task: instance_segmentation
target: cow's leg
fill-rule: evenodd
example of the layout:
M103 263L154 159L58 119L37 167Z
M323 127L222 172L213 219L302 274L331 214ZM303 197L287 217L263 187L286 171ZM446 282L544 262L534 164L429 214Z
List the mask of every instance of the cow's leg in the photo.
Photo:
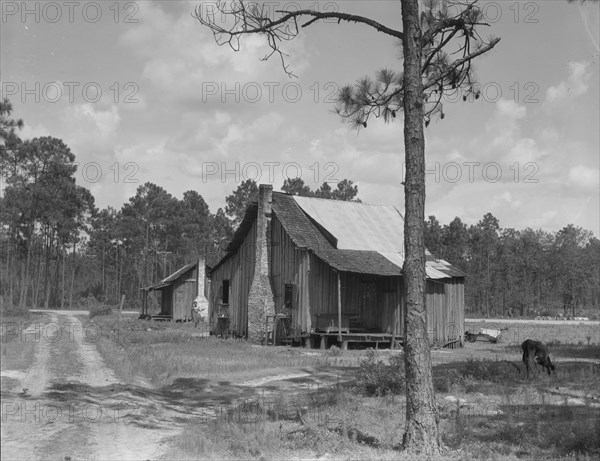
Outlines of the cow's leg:
M524 364L525 365L527 378L529 378L530 367L529 360L529 355L527 351L526 351L523 353L522 360Z

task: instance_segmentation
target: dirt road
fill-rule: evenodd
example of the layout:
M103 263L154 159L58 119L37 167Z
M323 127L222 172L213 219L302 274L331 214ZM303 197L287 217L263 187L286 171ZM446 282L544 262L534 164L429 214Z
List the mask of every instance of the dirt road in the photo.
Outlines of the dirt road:
M318 387L326 387L345 380L344 371L304 369L293 369L287 374L238 383L217 382L204 379L180 378L168 386L156 389L137 381L135 385L119 382L112 370L106 366L95 345L97 332L82 324L75 315L88 312L45 311L46 323L31 325L11 347L19 347L19 341L34 344L35 357L25 371L2 369L2 402L1 459L6 461L21 460L163 460L169 437L176 434L190 421L199 425L215 418L236 418L252 416L238 413L246 411L246 402L281 391L289 395Z
M113 460L154 459L160 456L161 450L160 440L170 431L147 428L132 423L132 418L139 413L139 406L147 404L123 391L112 371L106 367L93 342L88 340L81 323L74 315L61 312L51 312L48 324L34 324L24 331L20 340L35 343L35 359L26 372L16 373L4 369L1 375L15 378L9 382L16 384L7 389L2 388L2 460L89 460Z

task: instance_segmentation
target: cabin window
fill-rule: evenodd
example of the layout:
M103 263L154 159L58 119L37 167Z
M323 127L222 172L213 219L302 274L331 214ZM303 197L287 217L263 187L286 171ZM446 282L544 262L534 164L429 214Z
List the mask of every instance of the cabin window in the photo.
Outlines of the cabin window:
M288 309L292 309L293 305L293 291L294 285L292 284L285 284L284 297L284 308Z
M229 280L223 280L222 293L222 304L229 304Z

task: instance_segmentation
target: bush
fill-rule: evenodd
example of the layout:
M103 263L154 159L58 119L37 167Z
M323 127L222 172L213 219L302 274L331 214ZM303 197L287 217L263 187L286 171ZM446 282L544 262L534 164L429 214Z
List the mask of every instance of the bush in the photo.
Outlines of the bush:
M98 304L98 305L90 307L89 310L89 318L91 319L97 316L106 315L110 315L112 314L112 310L111 306Z
M367 396L383 396L391 394L399 394L404 392L405 388L405 378L404 361L402 355L393 355L389 357L389 363L385 363L380 359L376 359L374 351L371 350L365 359L360 362L357 377L357 384Z
M14 305L2 296L0 296L0 315L2 318L7 317L29 317L29 312L27 308L19 308L18 306Z
M87 297L83 298L83 297L79 299L78 303L81 308L85 309L92 310L92 308L97 308L101 306L101 303L90 293Z
M434 371L433 377L434 391L444 393L452 392L453 387L457 385L462 385L465 381L463 376L460 371L454 368L441 368Z

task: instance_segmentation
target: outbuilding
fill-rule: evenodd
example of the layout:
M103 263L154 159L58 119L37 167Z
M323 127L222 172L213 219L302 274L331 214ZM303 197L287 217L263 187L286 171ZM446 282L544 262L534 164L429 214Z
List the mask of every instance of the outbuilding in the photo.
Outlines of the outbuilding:
M147 317L147 298L150 291L156 291L160 292L160 303L161 309L158 315L152 317L156 319L183 321L188 321L192 319L192 306L194 301L200 302L202 301L207 302L204 296L205 266L204 260L200 259L201 260L185 265L158 283L142 289L143 301L142 316Z

